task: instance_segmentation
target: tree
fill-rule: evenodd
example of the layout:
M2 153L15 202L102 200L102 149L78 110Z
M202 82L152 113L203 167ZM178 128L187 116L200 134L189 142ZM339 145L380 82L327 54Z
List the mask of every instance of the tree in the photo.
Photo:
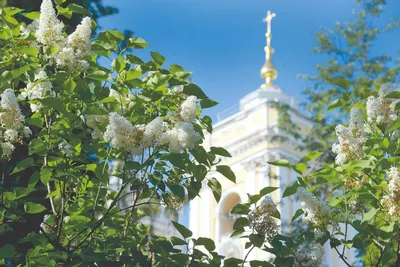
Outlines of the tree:
M82 18L82 13L87 11L90 12L90 15L93 20L97 21L100 17L112 15L117 13L119 9L109 6L104 6L101 0L76 0L70 1L62 0L58 0L54 2L56 2L60 11L65 11L63 20L71 29L75 29L80 22ZM42 0L6 0L3 6L17 7L23 9L28 12L39 11ZM80 6L84 8L85 9L81 9Z
M381 51L376 54L371 52L371 48L375 45L381 35L400 26L400 19L394 19L391 23L380 26L377 20L386 8L390 8L384 0L356 0L360 7L355 12L355 20L351 22L337 23L332 29L324 28L316 32L317 40L316 47L312 49L312 53L326 55L329 59L323 64L317 65L318 74L314 76L308 75L301 75L301 77L310 81L313 86L305 88L304 93L306 100L304 104L305 109L310 115L310 119L314 121L314 128L305 136L300 135L296 125L291 120L289 114L289 107L281 106L281 129L305 143L300 148L310 151L314 150L325 151L329 150L335 139L334 132L335 126L345 120L344 114L349 111L350 106L371 93L376 95L381 85L387 82L394 82L399 81L400 65L400 59L394 59ZM325 112L335 109L333 114Z
M203 131L212 131L211 118L201 115L201 110L216 105L197 85L187 80L191 74L178 65L165 66L166 59L157 52L151 52L152 61L146 62L128 51L147 48L147 42L140 38L127 38L117 30L101 31L91 43L91 38L94 22L86 16L69 36L58 18L73 13L88 13L81 7L54 8L52 0L43 0L40 13L6 6L0 10L0 53L1 57L0 68L1 177L0 206L1 235L0 242L0 264L11 266L187 266L220 266L222 257L215 252L214 242L206 238L192 238L192 232L177 222L172 222L181 236L170 239L152 235L150 227L141 223L141 218L150 215L153 205L163 205L173 210L198 196L209 171L216 170L234 182L235 176L228 166L219 165L219 157L230 157L229 153L222 148L213 147L209 152L202 147ZM213 177L208 183L218 199L222 185ZM120 181L118 188L110 188L110 173ZM96 60L101 57L109 60L109 64L99 65ZM19 20L22 16L32 21L27 25ZM118 168L110 168L115 161L121 162ZM120 42L124 42L128 45L122 49Z

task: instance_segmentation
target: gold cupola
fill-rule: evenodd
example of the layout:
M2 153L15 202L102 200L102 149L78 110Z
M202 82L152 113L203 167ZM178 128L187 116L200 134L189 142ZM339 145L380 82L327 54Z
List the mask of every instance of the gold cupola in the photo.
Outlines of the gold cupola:
M265 37L266 35L267 44L265 47L266 59L264 64L261 70L261 77L265 79L265 83L260 87L263 88L278 88L271 82L276 79L278 75L278 73L272 62L272 55L274 51L274 50L271 46L271 41L272 37L271 30L271 23L272 19L276 16L276 14L269 11L268 10L266 18L263 19L264 22L267 22L267 31Z

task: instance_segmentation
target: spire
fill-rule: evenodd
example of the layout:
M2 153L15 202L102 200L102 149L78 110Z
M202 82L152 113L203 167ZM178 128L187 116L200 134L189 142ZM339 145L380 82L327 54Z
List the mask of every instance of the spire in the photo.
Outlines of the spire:
M266 18L263 19L264 22L267 22L267 30L266 35L267 45L265 46L266 60L261 70L261 76L265 79L265 83L260 87L262 88L277 87L271 82L276 79L278 75L278 73L274 66L272 62L272 55L274 51L274 50L271 46L271 40L272 36L271 31L271 23L272 19L277 15L274 13L272 13L268 10Z

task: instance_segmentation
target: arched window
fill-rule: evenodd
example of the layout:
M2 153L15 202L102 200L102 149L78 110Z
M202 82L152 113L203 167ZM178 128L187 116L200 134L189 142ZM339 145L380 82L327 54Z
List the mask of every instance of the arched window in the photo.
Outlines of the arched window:
M225 198L222 203L220 210L219 223L220 229L219 234L220 232L220 239L227 237L229 237L233 231L233 227L234 223L238 217L239 216L233 215L231 215L230 212L236 204L240 203L240 196L236 193L232 193L225 197Z

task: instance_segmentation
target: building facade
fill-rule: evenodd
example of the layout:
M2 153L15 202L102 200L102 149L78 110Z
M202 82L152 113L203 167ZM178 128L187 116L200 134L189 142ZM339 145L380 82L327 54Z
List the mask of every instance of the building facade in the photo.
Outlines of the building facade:
M301 133L305 133L311 129L313 123L299 112L299 104L294 98L286 94L277 86L272 83L277 77L277 72L272 63L271 30L271 20L276 15L269 12L265 20L267 24L267 44L265 48L266 60L261 70L261 74L265 81L260 87L242 98L237 109L229 112L229 116L220 116L218 122L214 125L212 134L208 134L204 145L206 149L213 147L223 147L229 151L232 156L231 158L224 158L222 164L229 165L236 175L236 183L231 182L217 173L210 174L210 178L215 177L221 182L223 194L219 203L215 201L211 190L205 185L199 197L190 203L189 227L197 237L208 237L215 240L218 252L227 257L243 258L247 253L244 247L245 239L230 238L236 217L229 213L237 203L248 201L248 194L257 194L262 189L268 186L279 187L271 195L281 213L282 231L287 232L291 231L290 227L284 222L290 222L292 217L301 206L294 197L281 199L284 188L298 180L295 171L280 167L272 166L266 162L281 159L286 159L293 163L297 163L305 153L296 149L298 142L288 136L286 142L273 142L274 137L281 135L278 125L278 111L274 103L284 104L290 107L290 115L299 128ZM324 266L342 266L340 260L326 244ZM265 252L253 250L248 259L266 260L271 256ZM351 259L353 255L348 255Z

